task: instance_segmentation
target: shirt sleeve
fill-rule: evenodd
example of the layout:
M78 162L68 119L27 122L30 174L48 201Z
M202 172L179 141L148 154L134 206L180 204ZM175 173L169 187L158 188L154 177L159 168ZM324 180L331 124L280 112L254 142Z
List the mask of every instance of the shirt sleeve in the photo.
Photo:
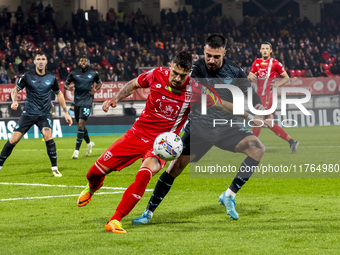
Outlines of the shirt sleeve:
M275 69L279 75L282 75L285 71L285 69L281 62L278 61L275 66Z
M98 83L102 82L97 71L95 73L94 82Z
M153 69L146 73L144 73L138 76L137 81L139 85L143 88L147 88L150 87L151 79L152 81L154 74L154 70L156 69Z
M65 83L69 85L74 79L73 78L73 72L70 72L67 77Z
M60 90L57 79L56 78L55 76L54 80L54 84L53 82L52 89L55 94L56 94L60 92Z
M19 89L20 90L22 90L27 84L26 80L26 76L27 75L23 74L18 81L16 85Z
M252 65L250 72L255 74L256 72L256 60L255 60Z

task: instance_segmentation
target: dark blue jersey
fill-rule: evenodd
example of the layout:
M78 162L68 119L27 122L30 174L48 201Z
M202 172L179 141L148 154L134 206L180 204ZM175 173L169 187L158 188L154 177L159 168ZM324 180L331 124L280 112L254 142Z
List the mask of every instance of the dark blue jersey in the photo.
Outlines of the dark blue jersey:
M75 106L80 106L91 107L93 102L94 96L89 93L92 89L94 82L98 83L101 82L97 71L90 69L89 68L86 72L82 72L79 68L70 72L68 76L67 75L66 84L68 85L72 82L73 82L75 86L74 99Z
M23 111L23 115L32 116L42 116L50 114L51 106L51 89L54 93L58 93L60 91L56 77L52 73L48 72L44 75L38 75L34 69L23 74L17 83L17 87L21 90L26 87L27 99L26 97L25 106Z

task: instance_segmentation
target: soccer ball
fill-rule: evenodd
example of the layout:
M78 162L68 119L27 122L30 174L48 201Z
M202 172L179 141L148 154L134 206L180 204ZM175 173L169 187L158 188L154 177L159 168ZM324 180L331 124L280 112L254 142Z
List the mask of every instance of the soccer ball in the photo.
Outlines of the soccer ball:
M157 137L154 142L154 151L156 155L160 158L164 160L169 161L173 160L177 158L181 155L183 148L183 144L181 139L177 134L170 132L166 132L157 136Z

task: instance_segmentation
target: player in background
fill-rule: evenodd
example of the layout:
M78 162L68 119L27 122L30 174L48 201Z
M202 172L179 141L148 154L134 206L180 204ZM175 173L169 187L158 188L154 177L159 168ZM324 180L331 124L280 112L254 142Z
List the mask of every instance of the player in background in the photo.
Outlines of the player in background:
M95 92L99 90L102 86L102 82L99 77L98 72L90 68L89 67L90 63L86 56L82 56L79 61L79 69L74 70L69 73L66 79L65 85L65 89L74 90L74 100L75 106L74 108L75 116L78 127L77 137L75 150L72 156L73 159L77 159L79 155L79 150L84 138L87 144L86 156L89 156L92 152L92 148L94 144L90 139L88 132L85 126L88 118L90 114L94 97ZM96 83L96 86L93 84Z
M150 220L154 212L169 191L175 179L184 169L191 162L198 162L214 145L224 150L239 153L243 153L248 155L242 163L236 176L227 190L220 195L219 202L226 207L226 212L232 219L237 220L239 217L235 207L235 198L236 194L248 180L253 172L243 172L241 168L247 166L256 167L259 163L265 151L264 145L249 131L241 127L237 126L224 125L212 127L214 119L236 120L236 116L219 111L214 108L209 108L206 115L201 115L201 107L196 107L190 115L189 122L182 137L184 148L180 157L171 162L168 168L160 177L158 181L145 211L141 216L131 222L135 225L147 224ZM212 88L216 84L232 84L238 86L245 94L251 85L244 71L233 62L225 57L226 39L221 35L217 34L213 34L206 39L206 43L204 47L204 59L201 59L194 63L191 77L196 79L201 78L203 83L208 83ZM231 93L228 89L215 89L222 100L232 102L233 100ZM263 109L260 98L254 90L252 101L256 109Z
M58 171L57 162L57 152L55 143L52 136L51 105L51 90L55 93L61 106L64 110L66 122L71 126L72 124L72 119L67 112L65 100L63 95L59 88L57 78L50 72L46 71L47 59L46 54L40 51L36 53L34 61L35 69L24 73L17 83L15 89L14 87L11 93L12 103L11 107L13 110L17 110L18 104L17 98L18 92L26 87L27 98L25 102L25 106L22 114L15 128L11 137L4 146L1 152L0 159L0 171L5 161L10 155L15 146L26 132L35 124L37 125L45 141L48 155L50 159L52 168L52 174L56 177L60 177L63 175Z
M248 78L253 81L257 81L257 91L262 101L263 105L265 109L270 109L272 105L272 87L276 88L281 86L287 83L290 79L282 64L277 60L271 57L272 52L272 45L268 42L263 42L261 45L260 52L262 57L255 60L253 64L250 72ZM274 113L273 113L265 117L269 120L265 122L275 134L289 143L291 149L291 153L295 153L298 147L299 142L294 140L279 126L272 121L274 117ZM254 126L252 129L253 134L258 137L261 131L261 127ZM279 74L283 79L275 83L275 79L276 79Z
M156 156L153 150L153 144L156 137L163 132L172 132L179 134L189 115L191 104L197 102L201 101L202 87L198 82L188 76L191 70L192 64L192 56L190 52L182 51L175 56L170 65L169 69L160 67L143 74L127 83L112 99L104 102L102 108L106 113L110 107L116 107L116 104L131 94L136 89L149 87L150 91L145 108L130 130L129 130L106 150L89 170L87 174L87 178L89 182L87 186L81 193L77 202L78 206L84 206L89 203L94 193L102 186L106 175L113 171L119 171L135 162L138 158L143 158L143 162L136 176L135 180L126 190L114 214L106 225L104 230L116 233L126 233L122 226L120 221L132 210L144 194L146 187L152 176L161 170L167 162ZM232 112L232 104L227 102L222 101L222 106L217 100L216 107L228 112ZM208 97L208 105L213 106L215 103L212 97Z

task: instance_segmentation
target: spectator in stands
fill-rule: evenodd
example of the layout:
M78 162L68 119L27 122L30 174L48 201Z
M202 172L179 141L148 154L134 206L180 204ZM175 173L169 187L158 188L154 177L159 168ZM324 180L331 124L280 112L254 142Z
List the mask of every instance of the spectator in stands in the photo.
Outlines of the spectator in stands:
M66 44L63 40L63 38L59 38L58 43L57 43L59 51L62 51L66 46Z
M340 75L340 55L339 53L336 59L332 65L330 69L331 73L333 74Z
M15 83L16 78L17 74L17 72L14 68L12 63L10 63L8 68L7 71L8 79L9 83Z
M65 81L68 75L68 72L66 66L64 62L61 62L61 64L58 71L59 78L64 81Z
M58 73L57 72L58 67L58 63L56 63L53 57L50 57L49 61L47 65L47 70L54 74Z
M0 73L0 84L8 84L9 83L4 74L5 73Z

